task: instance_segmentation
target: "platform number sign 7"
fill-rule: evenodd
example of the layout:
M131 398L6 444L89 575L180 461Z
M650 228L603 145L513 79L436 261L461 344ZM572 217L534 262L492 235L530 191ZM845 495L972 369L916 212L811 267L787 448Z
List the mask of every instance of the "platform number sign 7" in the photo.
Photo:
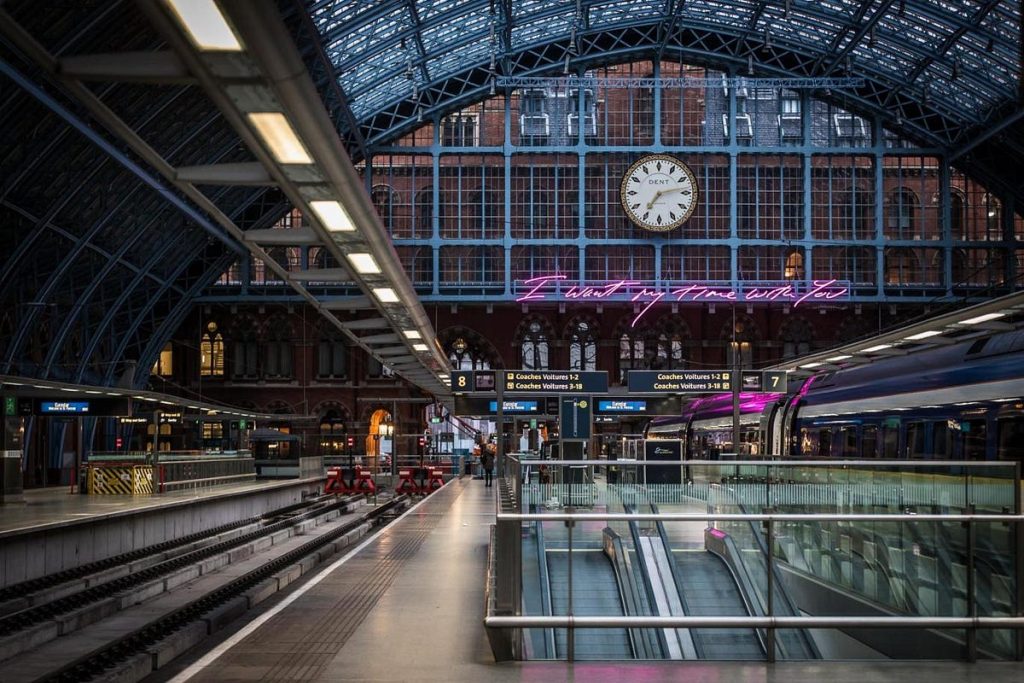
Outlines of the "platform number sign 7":
M762 391L770 393L785 393L787 390L787 373L784 371L764 371L762 379Z

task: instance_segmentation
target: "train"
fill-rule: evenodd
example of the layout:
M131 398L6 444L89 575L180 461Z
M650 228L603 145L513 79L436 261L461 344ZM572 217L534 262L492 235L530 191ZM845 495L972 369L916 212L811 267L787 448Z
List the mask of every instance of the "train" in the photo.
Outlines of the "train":
M742 458L991 460L1024 462L1024 331L1012 331L876 360L869 364L842 368L791 381L786 394L741 393L740 398L740 444L733 444L733 395L712 395L689 400L679 416L653 419L645 428L645 439L680 439L686 459L714 459L727 454Z

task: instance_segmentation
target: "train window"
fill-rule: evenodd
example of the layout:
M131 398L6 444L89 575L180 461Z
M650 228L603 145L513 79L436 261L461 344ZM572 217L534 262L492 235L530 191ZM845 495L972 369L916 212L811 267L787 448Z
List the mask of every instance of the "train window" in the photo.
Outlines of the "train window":
M867 458L878 458L878 428L875 426L864 426L862 434L862 457Z
M817 442L816 455L821 458L826 458L830 457L831 453L832 431L829 429L822 429L819 433Z
M893 427L885 426L883 433L883 457L889 459L895 459L899 457L899 431L898 427Z
M997 457L1001 460L1024 460L1024 418L1016 417L997 420L998 430L998 450Z
M986 442L987 432L985 420L969 420L962 423L962 428L964 431L964 458L970 460L981 460L985 459L986 453Z
M946 422L932 422L932 441L933 457L936 459L950 459L952 456L952 434Z
M906 426L905 456L909 458L923 458L925 455L925 424L922 422L909 422Z
M852 426L841 428L837 435L834 444L834 451L837 456L846 459L857 458L857 441L856 428Z

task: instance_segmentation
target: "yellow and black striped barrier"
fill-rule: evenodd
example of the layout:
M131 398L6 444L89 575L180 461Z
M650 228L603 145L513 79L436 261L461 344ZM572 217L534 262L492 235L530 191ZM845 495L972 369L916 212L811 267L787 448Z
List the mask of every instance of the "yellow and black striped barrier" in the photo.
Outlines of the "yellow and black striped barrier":
M88 471L88 490L90 495L137 495L153 493L153 469L151 465L134 465L132 466L89 466Z

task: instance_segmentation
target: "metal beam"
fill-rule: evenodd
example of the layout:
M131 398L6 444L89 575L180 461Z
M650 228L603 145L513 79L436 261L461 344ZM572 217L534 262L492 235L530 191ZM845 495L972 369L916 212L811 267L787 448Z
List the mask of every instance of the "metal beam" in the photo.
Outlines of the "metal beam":
M357 320L342 322L341 326L351 331L359 330L382 329L388 329L392 326L389 321L382 318L365 318Z
M323 243L318 234L309 227L287 229L268 229L250 230L243 233L245 241L256 244L296 246L305 245L318 245Z
M348 282L352 280L352 275L347 269L341 268L325 268L300 271L292 271L289 279L309 282Z
M966 154L1002 131L1016 123L1024 117L1024 108L1020 108L1008 116L993 125L985 127L984 132L966 144L957 149L952 151L948 156L948 161L953 161Z
M333 311L348 310L375 310L374 303L366 296L356 296L345 299L335 299L320 302L320 306L324 309Z
M239 162L177 167L175 175L177 180L195 185L246 186L275 186L276 184L261 164L257 162Z
M89 81L141 82L163 84L194 84L195 80L189 73L177 55L169 51L159 52L128 52L76 55L59 58L56 68L56 73L61 76L76 80Z

